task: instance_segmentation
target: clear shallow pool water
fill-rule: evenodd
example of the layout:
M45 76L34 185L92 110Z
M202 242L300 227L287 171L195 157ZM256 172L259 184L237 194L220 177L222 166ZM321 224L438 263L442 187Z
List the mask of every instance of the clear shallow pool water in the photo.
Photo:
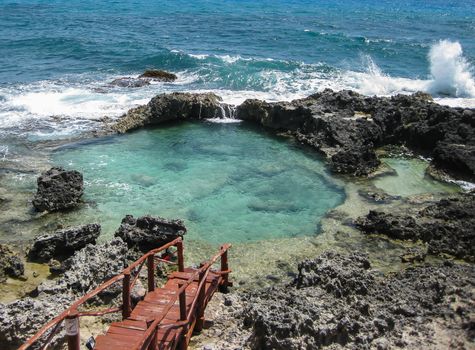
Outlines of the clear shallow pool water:
M82 171L85 179L85 200L91 204L77 213L81 221L97 221L101 223L106 237L110 237L126 214L137 216L148 214L170 218L182 218L189 230L188 239L203 240L213 243L228 241L240 242L318 234L320 221L327 211L342 203L345 197L343 189L327 176L324 163L313 154L304 150L287 139L275 137L242 124L188 123L152 129L147 129L128 134L65 147L54 153L53 158L55 164Z
M425 173L429 163L421 159L411 158L412 159L402 158L383 158L382 161L385 165L393 169L395 173L378 177L374 181L374 185L391 195L406 197L408 196L429 193L454 193L460 190L459 186L435 180Z

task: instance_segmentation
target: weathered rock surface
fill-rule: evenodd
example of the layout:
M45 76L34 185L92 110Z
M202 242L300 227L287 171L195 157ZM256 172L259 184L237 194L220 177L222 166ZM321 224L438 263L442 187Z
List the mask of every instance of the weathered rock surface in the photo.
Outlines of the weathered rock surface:
M310 145L326 156L334 172L365 176L379 165L375 152L375 147L392 144L405 144L414 150L425 152L433 156L433 163L451 174L471 180L475 180L475 111L470 109L452 108L434 103L426 94L418 93L411 96L401 95L390 97L367 97L351 91L334 92L328 89L303 99L286 102L269 103L258 100L247 100L237 108L237 118L252 121L275 130L291 130L299 140Z
M247 343L251 349L314 349L326 347L333 349L381 349L404 348L414 349L427 348L450 348L469 349L474 338L474 325L472 317L475 307L473 303L475 280L475 270L473 265L456 265L450 262L437 266L418 266L384 278L370 268L370 264L364 255L357 253L349 255L328 252L313 260L300 263L298 279L290 285L280 285L243 295L241 316L245 327L251 329L252 335Z
M356 224L363 232L371 234L382 234L394 239L411 240L415 241L420 240L428 243L428 253L433 254L445 253L475 263L475 196L467 194L442 200L419 211L414 216L396 213L388 213L380 211L370 211L368 215L357 219Z
M64 310L76 299L117 274L127 265L126 257L127 253L127 246L123 241L117 239L112 242L100 245L89 245L77 252L63 263L66 272L59 278L48 280L40 284L37 289L37 298L28 297L8 304L0 304L0 344L7 349L15 349L31 336L43 325ZM120 285L110 291L112 297L120 292ZM102 297L108 297L104 293ZM61 338L60 334L57 340Z
M109 85L128 88L136 88L145 86L150 85L152 81L171 82L175 81L178 77L174 74L161 70L146 70L144 73L137 77L122 77L115 79L109 83Z
M37 181L37 192L34 198L33 203L34 207L39 211L55 211L73 208L80 203L80 199L83 194L83 177L81 173L75 170L69 171L59 167L54 167L42 174Z
M184 224L181 220L168 220L163 218L157 217L146 216L135 219L132 215L127 215L123 220L118 230L116 231L115 236L120 238L125 242L126 242L129 248L135 247L144 252L157 248L179 237L183 237L187 230Z
M167 82L172 82L174 81L178 78L175 74L161 70L146 70L144 73L139 76L139 78L147 78L155 80Z
M116 239L106 244L95 245L89 244L83 249L77 252L71 257L65 260L62 264L62 268L66 272L59 278L44 282L38 287L38 295L47 294L54 295L63 293L78 295L83 295L98 285L119 273L127 266L127 246L121 239Z
M128 77L122 77L112 80L109 84L114 86L130 88L136 88L145 86L150 85L150 80L148 79L144 79Z
M234 116L240 119L250 121L278 131L290 131L302 142L310 145L324 155L335 172L360 176L372 172L380 163L375 154L375 147L406 144L410 149L433 157L433 164L451 175L470 181L475 181L475 113L474 109L452 108L434 103L429 95L422 93L389 97L369 97L347 90L337 92L327 89L308 97L288 102L269 103L261 100L250 99L238 106ZM153 125L172 120L198 119L228 116L231 107L220 102L221 98L211 93L203 94L174 93L158 95L147 104L130 110L109 128L116 132L123 132L147 125Z
M21 277L24 273L24 265L21 259L11 248L4 244L0 244L0 283L4 282L7 276L15 278Z
M98 224L90 224L82 226L59 230L51 234L43 235L36 237L32 247L29 253L29 258L34 261L46 262L53 258L63 258L72 255L74 252L83 248L90 243L95 244L101 232L101 226Z
M166 122L176 120L206 119L207 118L224 117L226 105L221 103L221 98L213 93L192 94L190 93L172 93L170 94L160 94L155 97L146 105L131 109L114 124L111 127L113 131L122 133L130 130L149 125L155 125Z
M73 300L70 295L58 295L53 298L32 298L28 297L8 304L0 304L0 343L5 350L16 349L24 343L29 337L33 336L40 327L48 322L64 310Z

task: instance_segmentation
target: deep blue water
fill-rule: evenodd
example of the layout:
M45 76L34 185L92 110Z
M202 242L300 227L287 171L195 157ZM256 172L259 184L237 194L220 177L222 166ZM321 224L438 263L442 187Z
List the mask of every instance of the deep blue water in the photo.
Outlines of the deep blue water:
M0 82L5 83L59 78L65 74L112 71L122 74L137 72L147 67L161 67L171 70L194 69L211 62L200 62L186 55L190 53L250 57L262 59L270 58L285 61L276 63L255 62L244 67L250 71L276 67L284 71L292 70L300 62L311 64L322 63L331 68L351 68L361 66L359 54L369 54L386 73L396 76L425 78L428 74L427 53L431 44L441 39L451 39L461 42L467 58L473 62L475 58L475 1L422 1L353 0L339 1L281 1L277 0L251 1L246 0L222 1L71 1L0 1ZM233 88L246 88L245 78L226 81L223 75L230 74L223 68L221 85Z
M475 84L471 75L475 60L475 1L363 0L325 1L285 0L133 1L62 1L0 0L0 135L9 132L36 137L57 137L93 127L93 120L105 115L116 116L133 106L145 102L157 93L180 90L212 90L223 96L227 102L238 103L249 97L277 100L301 97L327 87L337 89L350 88L366 94L386 95L426 90L452 104L475 105ZM177 73L179 78L175 84L159 84L139 89L113 88L106 83L120 76L138 74L147 68L161 68ZM432 59L428 58L430 49L439 44L439 49ZM64 123L49 119L52 115L69 119Z
M352 89L364 94L388 95L422 90L432 93L438 102L454 105L475 106L475 82L472 75L475 62L475 1L360 0L332 1L283 0L107 1L52 1L0 0L0 160L27 162L32 141L70 137L103 126L99 119L105 116L116 118L133 106L146 103L157 93L176 91L213 91L223 97L225 102L237 104L248 98L275 100L299 98L323 89ZM284 237L316 233L324 213L344 200L342 189L329 182L321 162L303 155L298 156L292 147L234 125L200 127L179 126L175 129L131 134L116 138L112 145L99 143L89 147L78 146L53 157L53 162L69 167L77 167L86 173L89 199L97 205L86 209L88 219L98 215L111 233L124 213L178 216L187 219L196 235L212 231L209 241L222 241L221 232L234 232L236 242L275 236ZM149 68L165 69L178 75L177 82L158 83L138 88L117 87L109 84L114 78L137 75ZM173 138L181 134L188 143L198 142L195 148L176 146ZM133 168L122 156L136 149ZM259 237L254 237L253 224L259 227ZM223 217L228 225L224 230L219 224ZM175 180L180 171L186 181ZM167 157L160 153L160 149L168 150Z

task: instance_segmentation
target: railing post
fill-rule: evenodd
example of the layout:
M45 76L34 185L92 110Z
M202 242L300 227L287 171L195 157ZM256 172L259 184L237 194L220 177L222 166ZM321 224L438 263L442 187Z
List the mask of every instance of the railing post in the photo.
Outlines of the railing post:
M148 292L153 292L155 288L155 268L154 255L152 254L147 257L147 262L148 282Z
M181 321L187 321L186 302L186 287L179 295L180 318ZM181 338L179 345L179 349L182 350L186 350L188 341L187 338L188 327L184 325L183 331L183 335ZM185 284L178 284L178 288L181 289L184 285Z
M158 345L158 330L156 329L155 328L151 343L150 344L148 348L148 350L156 350Z
M229 251L225 250L221 257L221 271L227 271L229 270L228 263L228 252ZM229 278L229 274L224 272L223 276L223 280L222 284L219 288L220 291L224 293L228 292ZM220 248L223 249L223 247Z
M123 319L125 319L129 317L131 312L130 291L130 271L124 273L123 286L123 292L122 297L123 301L122 314Z
M79 317L77 311L73 310L66 316L65 323L65 330L67 338L68 346L68 350L80 350L80 340L79 321Z
M205 319L204 315L205 309L206 282L202 280L204 279L206 274L206 270L204 270L200 272L199 277L199 284L197 285L201 285L202 281L204 283L203 284L198 292L197 309L197 311L195 329L196 332L200 332L203 328Z
M184 272L184 250L183 241L179 241L176 245L177 249L178 261L178 268L179 272Z

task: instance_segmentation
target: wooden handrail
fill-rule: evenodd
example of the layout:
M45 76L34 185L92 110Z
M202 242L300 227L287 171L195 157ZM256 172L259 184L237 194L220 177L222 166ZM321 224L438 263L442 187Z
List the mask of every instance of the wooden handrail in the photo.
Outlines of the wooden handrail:
M148 327L140 342L135 349L143 350L148 348L155 334L158 330L160 328L160 324L166 316L169 310L174 306L179 295L181 295L200 273L205 272L206 276L200 284L200 288L205 288L206 283L206 278L212 265L222 256L227 253L227 250L232 246L229 244L225 244L220 248L220 252L213 257L207 262L193 273L178 289L174 297L169 300L165 307L161 317L154 320L152 324ZM189 314L186 316L188 321L196 304L196 301L199 295L199 288L195 294Z
M45 325L33 336L24 343L18 350L25 350L35 343L52 327L57 325L65 319L69 315L73 313L77 313L77 308L86 302L115 283L124 279L125 275L130 275L131 271L144 262L148 257L156 254L173 246L177 246L180 251L180 244L182 249L183 245L182 238L180 237L158 248L151 250L145 254L126 268L119 274L110 279L94 289L94 290L88 293L75 302L68 308L59 315ZM179 253L178 258L182 260L179 264L183 264L183 252L181 252L181 259ZM85 313L78 313L79 317L87 314ZM49 341L52 335L47 336ZM55 327L54 332L60 327ZM111 308L105 311L113 310ZM116 310L120 312L120 309Z
M180 237L168 243L161 247L151 250L145 254L137 260L128 266L123 272L127 271L128 270L129 272L136 267L149 256L154 255L173 246L175 246L181 242L182 244L182 238Z

